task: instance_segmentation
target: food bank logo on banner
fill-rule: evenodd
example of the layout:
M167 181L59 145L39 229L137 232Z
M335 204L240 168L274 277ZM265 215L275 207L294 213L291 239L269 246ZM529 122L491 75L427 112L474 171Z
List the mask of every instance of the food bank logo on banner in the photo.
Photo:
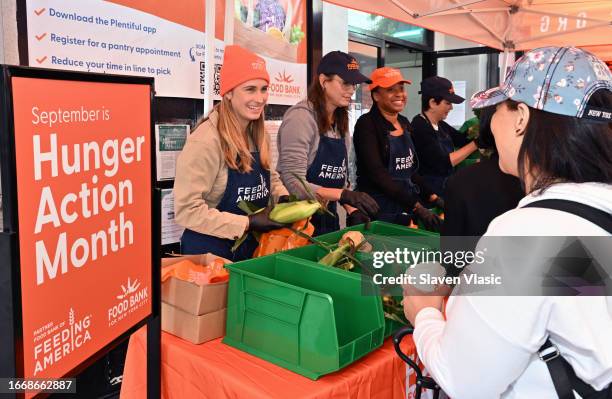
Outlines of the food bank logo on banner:
M275 73L274 82L271 82L269 87L271 95L288 99L292 98L296 100L295 102L299 101L304 93L305 89L303 82L296 82L294 78L296 68L287 66L282 70ZM286 72L288 68L294 72Z
M84 317L77 317L73 308L70 308L67 319L60 322L50 322L34 331L33 342L35 343L34 350L34 371L33 375L36 376L42 372L78 350L85 344L92 339L90 328L91 326L91 314Z
M127 283L121 285L121 293L115 297L120 301L108 309L108 325L112 326L125 319L130 314L149 303L149 287L138 288L141 286L137 279L132 281L128 278Z
M15 141L23 329L24 376L60 378L150 314L152 252L151 219L151 85L142 84L112 83L17 77L12 77ZM49 320L62 320L68 312L74 313L76 332L89 331L81 338L75 337L75 348L68 357L65 332L41 350L34 332L47 325ZM78 325L78 315L89 315ZM113 323L109 322L109 313L114 313Z

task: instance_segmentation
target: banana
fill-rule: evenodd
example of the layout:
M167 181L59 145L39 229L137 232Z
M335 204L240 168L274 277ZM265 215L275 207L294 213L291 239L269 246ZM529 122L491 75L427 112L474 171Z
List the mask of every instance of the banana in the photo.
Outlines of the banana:
M292 223L307 218L311 216L320 209L320 203L315 201L305 200L292 202L279 204L275 206L269 215L270 219L278 223Z

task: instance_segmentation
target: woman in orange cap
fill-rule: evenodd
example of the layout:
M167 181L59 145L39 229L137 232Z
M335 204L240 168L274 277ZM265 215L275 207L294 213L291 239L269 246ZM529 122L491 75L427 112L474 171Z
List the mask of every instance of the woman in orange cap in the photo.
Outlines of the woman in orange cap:
M421 205L422 198L431 201L437 200L440 206L441 201L424 183L416 173L418 169L418 159L411 135L412 129L407 119L400 114L407 102L407 96L404 85L412 82L403 78L398 69L387 67L375 69L371 76L372 83L369 85L374 103L370 111L359 118L355 126L353 139L355 149L357 169L357 188L371 195L381 207L376 219L398 224L407 225L411 218L418 218L429 229L438 230L441 223L439 217Z
M189 137L177 161L174 189L176 222L185 228L181 241L181 251L185 254L211 253L236 261L250 258L257 245L257 241L250 236L235 252L230 251L235 241L248 231L270 231L284 226L270 220L268 216L271 209L267 206L270 195L277 198L288 194L278 175L271 167L270 161L269 140L264 128L264 107L268 98L269 77L264 60L250 51L238 46L226 46L224 56L224 62L221 72L221 102L201 121ZM264 211L248 216L237 207L240 200L248 201L260 207L266 207Z

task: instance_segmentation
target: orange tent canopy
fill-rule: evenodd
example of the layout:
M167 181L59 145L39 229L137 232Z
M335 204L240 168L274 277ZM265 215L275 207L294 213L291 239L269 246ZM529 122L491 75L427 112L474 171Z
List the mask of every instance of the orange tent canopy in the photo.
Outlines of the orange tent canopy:
M505 51L527 50L543 46L558 45L590 46L594 52L604 59L612 59L612 0L565 1L551 0L373 0L325 0L337 5L379 15L417 26L476 42Z

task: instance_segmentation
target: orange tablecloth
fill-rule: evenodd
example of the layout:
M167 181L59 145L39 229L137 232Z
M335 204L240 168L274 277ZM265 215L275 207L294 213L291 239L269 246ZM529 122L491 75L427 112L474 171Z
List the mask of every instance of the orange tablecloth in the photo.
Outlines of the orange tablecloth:
M163 398L250 399L349 399L404 399L406 391L406 366L395 353L391 339L386 340L382 347L340 371L322 377L314 381L224 344L218 339L199 345L195 345L167 333L162 333L161 366L161 389ZM131 336L126 360L120 399L146 399L146 331L144 327ZM412 355L416 352L411 337L405 337L403 344L406 353Z

